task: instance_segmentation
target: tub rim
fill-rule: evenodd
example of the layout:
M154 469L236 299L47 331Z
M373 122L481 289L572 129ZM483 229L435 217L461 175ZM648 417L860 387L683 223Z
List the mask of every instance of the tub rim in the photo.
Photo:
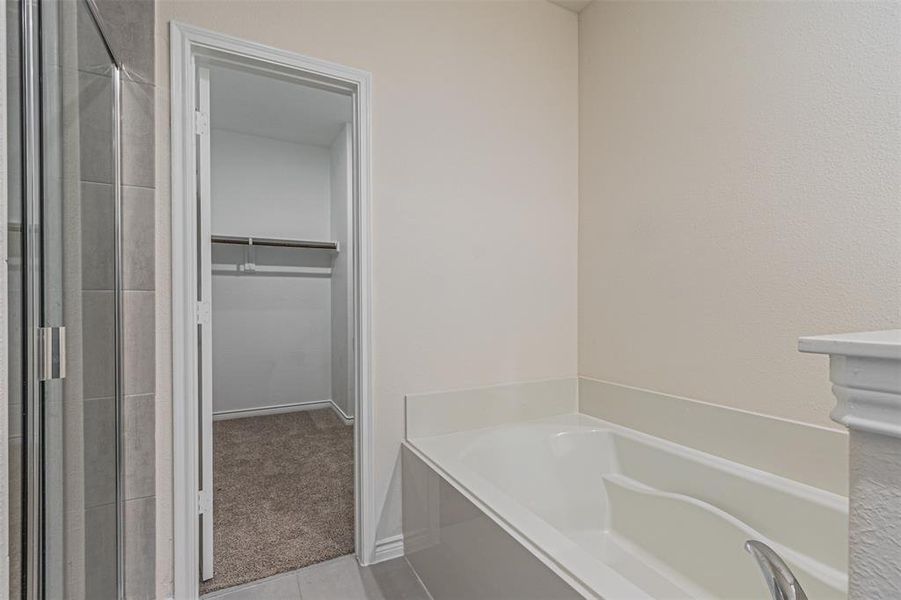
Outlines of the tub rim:
M459 438L470 443L491 432L516 426L538 425L586 429L618 435L676 455L682 458L744 478L750 481L847 514L849 499L838 494L642 432L578 412L574 412L477 428L403 440L402 445L417 457L578 592L587 598L621 597L653 599L653 597L607 564L593 556L585 549L513 497L496 486L488 479L461 460L462 452L457 456L434 458L421 443L431 440ZM847 589L847 572L843 580Z

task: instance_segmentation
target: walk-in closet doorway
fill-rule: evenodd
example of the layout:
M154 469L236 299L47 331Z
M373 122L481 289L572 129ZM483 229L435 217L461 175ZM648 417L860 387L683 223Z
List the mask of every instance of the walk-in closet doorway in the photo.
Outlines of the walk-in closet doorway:
M374 545L370 467L369 283L369 74L180 24L172 24L172 197L173 397L175 488L175 597L194 597L352 553L364 564L371 562Z

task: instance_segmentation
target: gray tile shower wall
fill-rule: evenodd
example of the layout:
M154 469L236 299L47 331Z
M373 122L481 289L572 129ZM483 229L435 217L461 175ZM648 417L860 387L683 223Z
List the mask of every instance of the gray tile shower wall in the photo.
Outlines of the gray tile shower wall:
M128 599L149 599L155 597L155 506L155 339L154 229L155 225L154 68L154 0L95 0L110 44L123 64L122 107L122 174L124 186L122 196L123 275L124 401L125 574L125 592Z
M154 85L154 25L155 11L154 0L95 0L101 16L105 24L105 32L111 37L109 41L124 64L127 77L132 80Z
M122 88L122 141L123 145L122 166L123 185L153 188L155 183L154 106L154 86L135 82L128 79L128 70L126 66L125 72L126 76Z
M130 599L153 599L155 594L155 554L156 548L155 525L155 498L150 497L126 500L125 506L126 537L125 542L125 598Z
M124 392L126 396L153 393L155 389L155 318L154 307L156 294L152 291L142 291L125 289L123 302L124 338L123 368L124 372Z
M129 186L125 188L123 195L123 233L124 285L126 289L153 291L155 283L155 262L152 250L154 246L155 196L153 188L149 188Z
M154 394L125 396L124 417L125 459L124 478L125 494L127 499L138 499L153 496L155 491L154 471L146 466L153 465L155 452L154 419Z

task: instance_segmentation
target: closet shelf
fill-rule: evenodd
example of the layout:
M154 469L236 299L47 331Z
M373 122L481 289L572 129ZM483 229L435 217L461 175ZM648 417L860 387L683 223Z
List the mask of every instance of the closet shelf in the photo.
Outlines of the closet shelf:
M219 235L211 235L211 243L256 246L317 249L328 250L335 252L339 251L338 243L333 241L316 241L270 238L265 238Z

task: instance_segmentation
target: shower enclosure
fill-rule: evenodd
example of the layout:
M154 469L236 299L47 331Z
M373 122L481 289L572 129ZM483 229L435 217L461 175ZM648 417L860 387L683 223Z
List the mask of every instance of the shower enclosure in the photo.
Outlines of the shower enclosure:
M121 335L120 66L109 47L92 1L6 0L6 44L9 195L7 208L9 379L10 598L54 598L93 599L122 597L122 443Z

